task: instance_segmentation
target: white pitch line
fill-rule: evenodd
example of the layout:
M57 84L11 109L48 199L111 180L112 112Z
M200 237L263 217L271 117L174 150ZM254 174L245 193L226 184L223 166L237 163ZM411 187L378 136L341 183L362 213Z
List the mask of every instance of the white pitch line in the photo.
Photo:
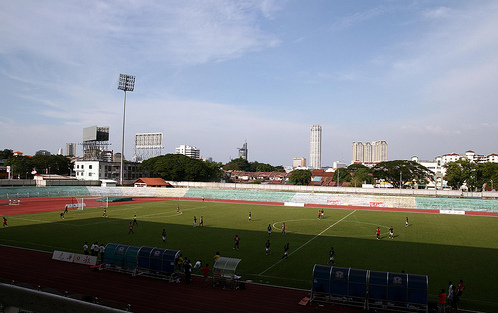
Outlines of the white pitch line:
M354 211L350 213L333 224L328 227L324 230L318 234L299 247L291 253L290 252L289 256L293 254L302 248L321 235L325 232L339 223L357 211L355 209ZM259 274L257 275L260 276L272 268L277 265L285 259L280 259L280 260L271 266L269 267Z

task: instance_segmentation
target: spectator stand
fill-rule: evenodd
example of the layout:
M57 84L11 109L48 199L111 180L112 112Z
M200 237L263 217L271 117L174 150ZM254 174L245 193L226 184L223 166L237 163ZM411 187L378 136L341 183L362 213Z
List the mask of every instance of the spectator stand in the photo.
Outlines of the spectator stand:
M427 301L428 289L428 276L424 275L417 275L402 273L395 273L363 270L348 268L332 267L321 265L315 265L313 272L313 283L310 297L311 301L335 303L358 307L362 307L368 310L374 309L407 312L428 312L428 305Z
M212 270L213 276L213 287L219 287L225 289L238 289L240 286L240 279L241 277L236 274L236 269L241 259L230 258L224 257L220 257L215 263Z

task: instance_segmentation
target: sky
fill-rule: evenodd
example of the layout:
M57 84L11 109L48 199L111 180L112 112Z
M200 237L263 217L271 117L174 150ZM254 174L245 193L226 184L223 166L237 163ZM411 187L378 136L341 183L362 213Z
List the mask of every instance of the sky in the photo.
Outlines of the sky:
M310 125L322 125L322 166L331 166L336 161L351 163L353 142L388 141L390 160L409 159L415 155L425 161L449 153L472 150L479 154L498 153L498 2L490 0L417 1L369 0L237 0L115 0L57 1L20 0L0 2L0 149L10 149L30 155L41 149L55 153L67 143L83 143L83 127L110 126L110 149L120 153L123 115L124 93L117 89L119 74L135 75L135 91L126 93L125 158L132 159L136 133L163 133L163 154L171 153L182 144L198 147L203 157L226 163L238 156L238 149L247 141L248 161L290 166L293 158L309 157Z

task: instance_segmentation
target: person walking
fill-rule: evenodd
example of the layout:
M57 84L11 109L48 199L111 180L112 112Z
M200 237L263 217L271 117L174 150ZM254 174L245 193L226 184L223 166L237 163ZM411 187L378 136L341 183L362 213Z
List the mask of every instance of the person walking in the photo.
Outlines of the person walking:
M233 249L239 250L240 237L239 239L238 235L235 235L234 241L234 245Z
M284 223L283 223L281 228L282 230L282 234L285 235L286 228L286 224Z
M162 234L161 233L163 243L165 243L166 237L166 233L165 229L163 229Z
M268 236L270 236L272 231L272 228L270 224L269 224L267 229L268 231Z
M283 249L284 251L284 256L283 254L282 259L286 258L286 259L288 258L289 244L288 242L287 244L285 244Z
M195 215L193 218L194 222L193 223L193 227L196 227L197 223L197 219Z
M133 228L133 224L131 221L129 224L129 230L128 234L133 233L134 234Z
M376 231L376 234L377 240L380 240L380 227L378 227Z
M137 217L135 213L133 220L133 225L137 225L138 227Z
M265 245L266 246L265 251L265 255L271 254L270 246L271 246L270 240L268 239Z
M327 264L332 264L333 266L335 262L334 259L335 252L333 247L332 246L329 252L329 260Z
M8 227L7 220L7 219L4 215L3 220L3 227Z

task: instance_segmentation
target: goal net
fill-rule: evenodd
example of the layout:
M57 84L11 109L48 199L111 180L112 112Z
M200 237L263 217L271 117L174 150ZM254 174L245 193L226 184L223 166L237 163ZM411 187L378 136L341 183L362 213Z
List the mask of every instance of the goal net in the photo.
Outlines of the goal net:
M99 207L103 207L107 208L109 200L108 197L85 197L83 198L73 198L73 202L70 207L76 208L80 210L83 210L88 208Z

